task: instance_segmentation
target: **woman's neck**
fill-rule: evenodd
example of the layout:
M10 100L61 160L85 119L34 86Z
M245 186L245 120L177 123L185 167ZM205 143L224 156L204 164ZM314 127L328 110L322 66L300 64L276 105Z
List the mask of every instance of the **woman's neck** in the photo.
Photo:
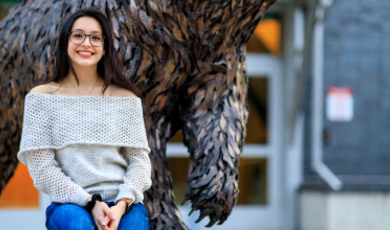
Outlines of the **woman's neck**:
M97 66L91 67L83 67L73 66L79 80L79 84L78 86L81 88L89 88L94 86L100 79L99 75L97 72ZM77 83L76 79L72 71L70 70L69 70L67 78L70 80L73 85L77 86Z

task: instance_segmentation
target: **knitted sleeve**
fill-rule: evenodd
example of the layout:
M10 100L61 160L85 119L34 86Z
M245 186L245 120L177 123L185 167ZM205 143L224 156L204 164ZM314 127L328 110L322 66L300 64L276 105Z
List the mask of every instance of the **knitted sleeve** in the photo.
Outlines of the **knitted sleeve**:
M148 152L142 149L137 148L125 147L124 150L124 154L125 158L128 163L127 171L123 179L123 183L119 187L119 193L114 202L122 198L128 198L132 199L135 203L142 202L144 198L143 192L149 189L152 183L151 178L151 166L149 157Z
M68 177L63 173L59 167L57 162L54 158L55 154L53 149L44 149L38 150L31 151L26 154L27 164L29 172L34 182L34 186L41 191L48 194L51 198L53 202L64 203L71 203L76 204L80 206L84 206L87 199L90 195L80 186L76 184Z

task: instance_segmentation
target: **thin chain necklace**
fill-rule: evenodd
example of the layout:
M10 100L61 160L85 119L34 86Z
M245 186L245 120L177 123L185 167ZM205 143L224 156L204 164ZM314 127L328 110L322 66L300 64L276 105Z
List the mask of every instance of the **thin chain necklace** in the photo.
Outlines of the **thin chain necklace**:
M70 80L68 76L68 80L71 84L80 94L84 96L84 95ZM95 87L97 83L99 80L99 78L97 78L97 80L94 85L93 88L92 88L87 96L89 96Z

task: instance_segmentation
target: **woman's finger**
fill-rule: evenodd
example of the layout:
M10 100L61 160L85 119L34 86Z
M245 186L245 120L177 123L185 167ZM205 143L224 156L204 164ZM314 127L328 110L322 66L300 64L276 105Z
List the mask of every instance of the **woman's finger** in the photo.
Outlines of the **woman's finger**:
M100 221L94 220L95 224L96 225L98 230L103 230L103 229L100 223L98 222Z
M105 207L103 211L105 212L106 216L112 220L115 220L116 218L114 214L113 214L111 210L108 206L106 207Z
M108 221L106 221L106 218L98 218L98 222L100 227L101 227L102 230L109 230L108 225Z
M117 230L119 224L117 220L114 220L110 222L108 226L110 230Z
M111 220L107 215L106 215L103 221L104 221L105 225L105 227L107 227L108 230L109 228L109 224ZM103 229L105 230L107 229Z

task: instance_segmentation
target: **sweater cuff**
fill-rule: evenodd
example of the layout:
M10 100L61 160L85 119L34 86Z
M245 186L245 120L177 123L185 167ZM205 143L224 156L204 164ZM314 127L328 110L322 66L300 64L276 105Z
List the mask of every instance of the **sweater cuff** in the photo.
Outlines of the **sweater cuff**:
M140 195L135 192L134 191L133 193L134 189L127 186L121 185L119 187L119 192L115 200L115 204L119 199L126 198L128 198L134 201L134 204L139 202L143 200L143 193L141 198Z
M79 188L70 199L70 203L73 203L78 205L82 207L83 205L84 207L87 200L91 195L84 190L85 189Z

